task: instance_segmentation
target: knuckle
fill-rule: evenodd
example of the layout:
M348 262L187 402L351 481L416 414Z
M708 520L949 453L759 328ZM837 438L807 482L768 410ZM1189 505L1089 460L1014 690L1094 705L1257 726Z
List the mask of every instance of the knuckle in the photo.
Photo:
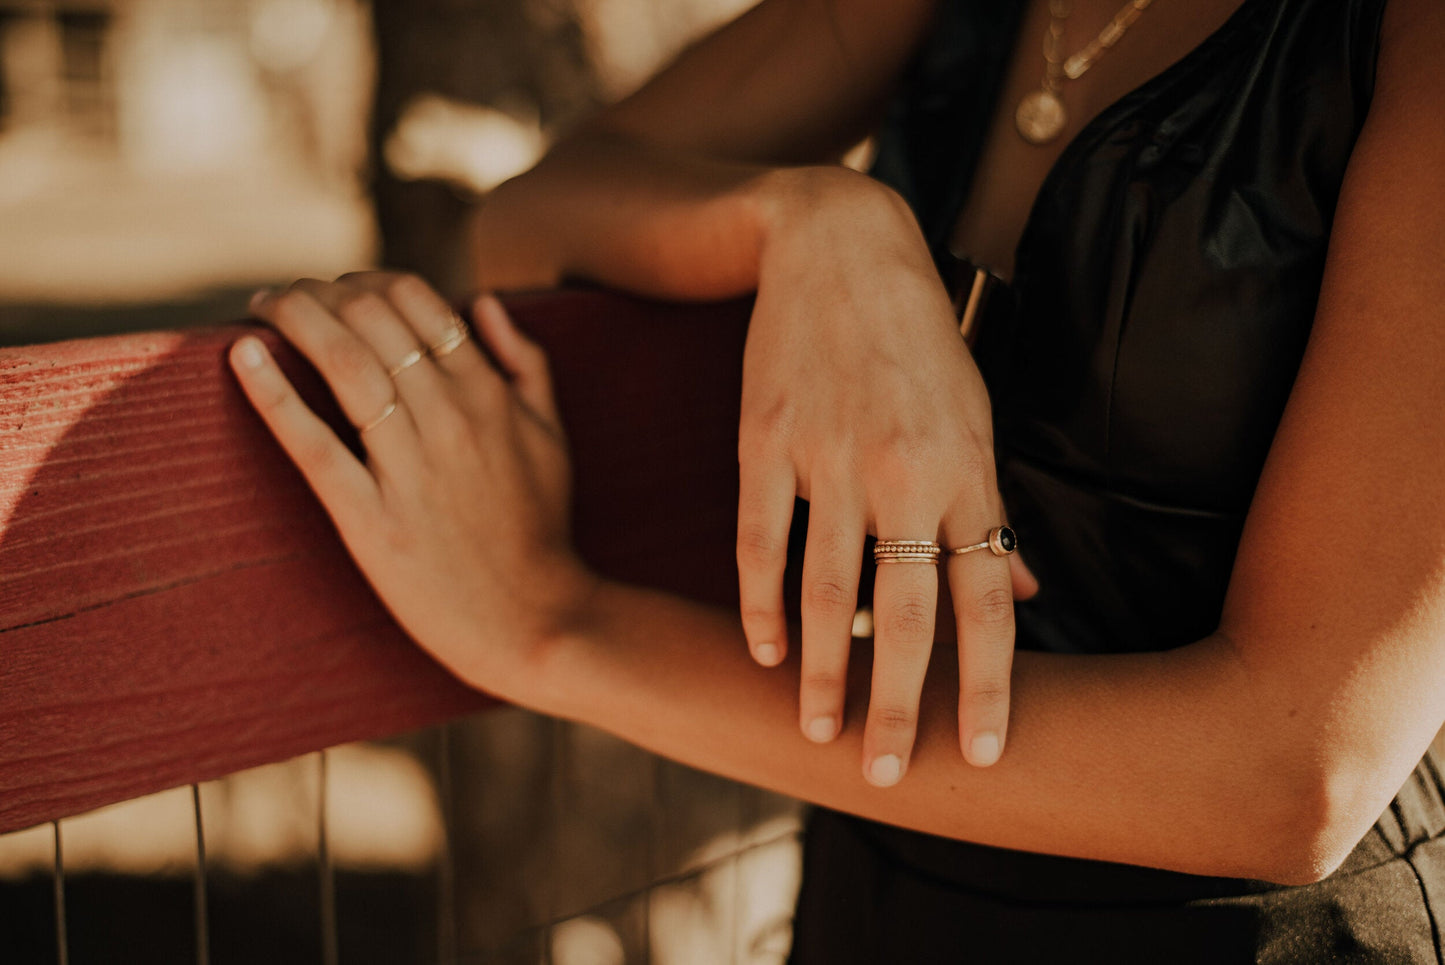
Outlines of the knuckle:
M776 447L777 441L791 437L797 421L795 406L786 398L774 400L760 406L749 406L745 408L740 423L740 446L744 443L754 446L771 443Z
M748 526L739 529L737 548L737 559L740 567L746 569L767 569L775 567L784 556L784 544L774 534L759 527Z
M355 338L332 338L325 348L325 357L331 373L336 377L346 381L359 381L369 377L378 363L370 351Z
M282 383L269 387L259 399L259 404L262 409L279 414L283 412L291 405L296 398L294 392L289 383Z
M418 275L408 272L403 272L395 275L388 280L384 287L387 296L393 300L400 299L405 300L431 297L431 286Z
M894 504L916 506L924 501L926 482L926 470L920 458L897 451L889 450L869 458L870 474L875 482Z
M896 735L912 734L916 727L916 708L901 704L889 702L873 706L869 714L869 726Z
M803 673L800 682L802 691L818 696L834 697L845 690L845 676L840 672L825 670L816 670Z
M333 468L337 461L335 448L325 438L311 437L298 444L296 451L296 462L309 473L324 473Z
M971 597L967 606L966 615L972 621L985 627L996 628L1006 627L1012 624L1014 615L1014 603L1011 588L1003 586L992 586Z
M833 576L822 576L810 580L805 590L805 605L811 611L832 614L846 612L850 615L856 608L856 590L850 581Z
M383 299L373 292L364 290L350 290L345 293L340 301L340 314L346 321L351 322L367 318L373 318L385 312L387 307Z
M288 294L304 292L308 293L325 287L327 283L319 279L310 277L303 277L297 279L291 283L287 290Z
M984 675L976 680L970 679L963 688L962 697L964 702L969 709L976 712L980 711L984 712L997 711L1006 707L1009 699L1008 680L990 675Z
M934 607L923 593L911 592L898 595L883 608L879 625L884 634L895 640L910 641L928 637L932 629L934 617ZM878 609L875 604L875 620L879 617Z
M276 296L272 302L273 310L277 318L287 321L299 321L311 298L303 288L298 288L293 285L290 289Z

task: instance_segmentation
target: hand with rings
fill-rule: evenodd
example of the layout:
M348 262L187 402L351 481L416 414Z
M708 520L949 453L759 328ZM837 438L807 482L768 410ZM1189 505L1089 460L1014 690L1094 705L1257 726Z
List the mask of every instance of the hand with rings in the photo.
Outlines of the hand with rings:
M958 637L959 738L964 759L978 767L998 761L1006 741L1014 634L1013 602L1038 588L1014 554L943 552L976 545L1005 520L994 468L991 403L917 226L900 199L874 182L830 170L810 175L807 170L786 176L807 181L778 205L759 268L758 291L744 355L742 414L739 438L740 494L737 547L744 632L755 660L768 667L782 662L789 646L782 585L795 496L809 502L801 588L800 729L812 741L830 742L843 728L852 631L866 536L878 536L883 552L877 570L873 599L874 637L871 688L863 737L862 774L874 786L895 785L906 772L915 739L921 695L933 648L940 577L948 580Z
M415 640L468 683L505 694L505 682L524 672L537 647L565 624L594 579L571 550L568 528L571 488L569 460L542 351L515 328L496 299L483 296L473 308L477 331L495 367L442 298L415 276L368 271L329 282L301 280L284 292L257 293L250 310L281 333L317 368L360 435L366 458L360 460L298 396L259 338L244 336L233 345L230 362L248 398L326 508L354 559L399 623Z

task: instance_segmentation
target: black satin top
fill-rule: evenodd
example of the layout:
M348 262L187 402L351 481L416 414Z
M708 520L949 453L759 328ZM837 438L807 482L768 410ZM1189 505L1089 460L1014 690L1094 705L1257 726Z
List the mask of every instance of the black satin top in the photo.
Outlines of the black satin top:
M1043 589L1037 601L1024 607L1024 647L1091 652L1161 649L1196 641L1215 629L1242 522L1310 332L1336 198L1372 89L1380 0L1291 2L1247 0L1231 19L1183 60L1102 112L1065 149L1041 188L1017 250L1014 286L987 315L976 352L994 403L1004 499ZM934 83L958 84L959 66L934 47L911 81L935 93L918 97L887 144L880 174L896 172L939 254L968 190L965 177L944 178L941 170L972 171L978 139L934 146L928 131L979 129L989 113L964 89L940 98ZM1015 23L996 12L1006 4L945 2L948 31L982 36L976 43L995 52L1011 50ZM991 87L1002 73L1001 59L992 64Z
M1245 515L1309 336L1341 180L1369 104L1383 0L1246 0L1223 26L1177 64L1104 110L1066 147L1040 190L1018 247L1013 286L994 290L975 352L994 402L1000 491L1042 591L1017 607L1020 648L1095 653L1168 649L1198 640L1216 630ZM1435 907L1445 912L1445 815L1439 771L1428 757L1342 870L1322 884L1299 889L1015 852L961 843L820 810L809 829L794 962L1035 961L1438 961ZM943 0L938 27L917 59L882 136L876 173L910 200L941 265L1014 44L1022 5ZM1339 957L1356 946L1384 957Z

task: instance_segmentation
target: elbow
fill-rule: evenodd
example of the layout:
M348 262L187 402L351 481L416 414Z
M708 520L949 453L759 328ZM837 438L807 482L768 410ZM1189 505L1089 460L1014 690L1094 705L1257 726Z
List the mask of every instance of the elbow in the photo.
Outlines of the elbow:
M1321 764L1301 769L1305 772L1283 782L1278 806L1267 826L1258 830L1263 840L1275 842L1272 847L1258 849L1262 862L1254 877L1279 885L1298 886L1319 883L1337 871L1390 802L1396 787L1385 790L1389 781L1362 777L1358 770Z

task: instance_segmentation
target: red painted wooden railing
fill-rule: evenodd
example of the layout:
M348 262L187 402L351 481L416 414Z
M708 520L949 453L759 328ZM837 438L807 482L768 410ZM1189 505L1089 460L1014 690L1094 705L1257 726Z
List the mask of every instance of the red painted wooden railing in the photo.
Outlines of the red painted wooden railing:
M0 350L0 833L347 741L383 736L447 719L485 705L488 699L459 685L404 638L354 569L316 501L247 406L223 362L239 327L92 339ZM719 602L735 601L736 432L747 305L666 306L599 292L524 295L509 302L514 315L550 352L577 471L576 536L583 554L605 573ZM277 343L284 365L334 424L340 419L314 374Z

